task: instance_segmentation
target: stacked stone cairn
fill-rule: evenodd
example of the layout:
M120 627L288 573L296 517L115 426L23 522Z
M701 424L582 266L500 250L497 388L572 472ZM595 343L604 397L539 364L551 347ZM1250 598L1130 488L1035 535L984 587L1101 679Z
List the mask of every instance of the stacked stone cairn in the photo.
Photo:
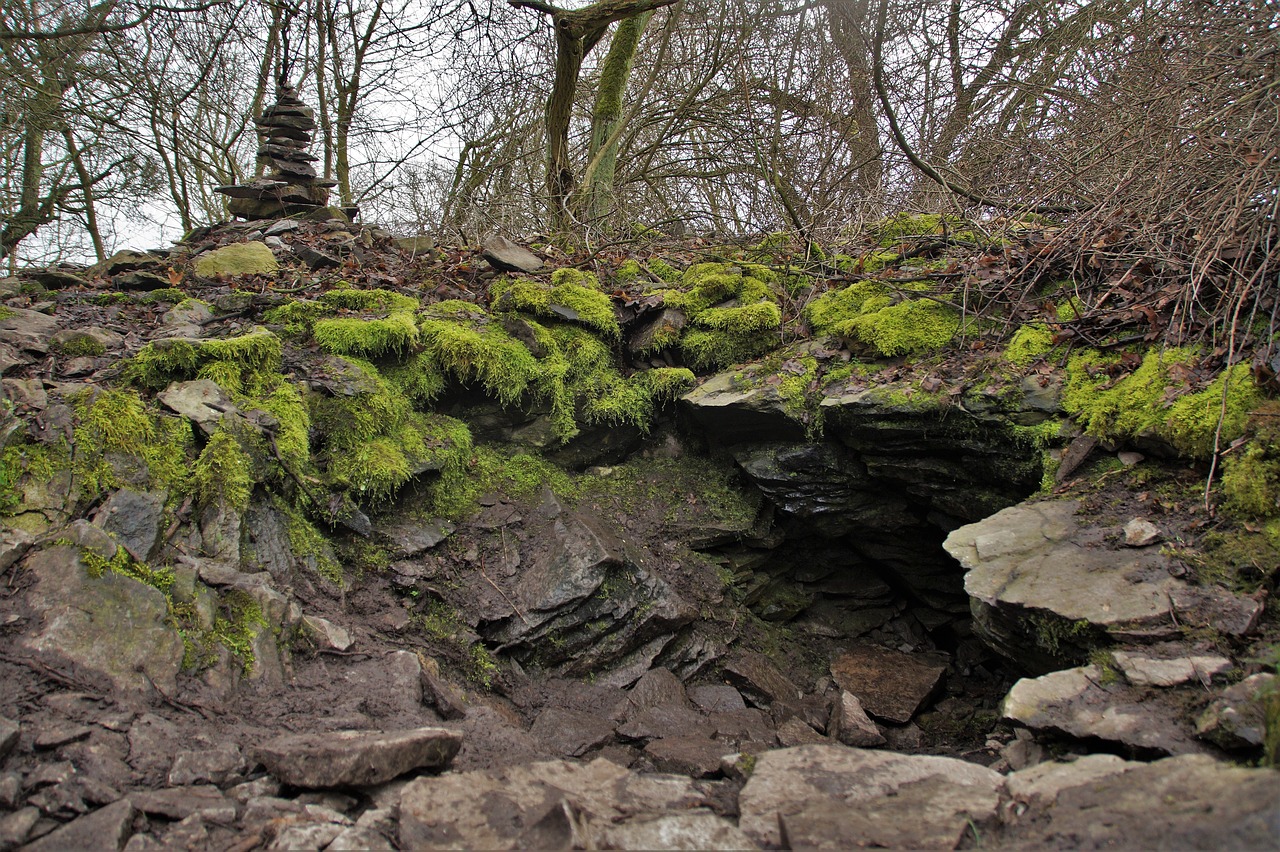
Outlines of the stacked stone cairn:
M330 190L337 182L318 178L313 163L319 158L307 152L315 126L314 111L306 106L293 86L282 80L277 85L275 103L266 107L256 122L261 140L258 157L269 173L246 184L218 187L216 191L230 197L229 209L232 214L249 220L266 219L307 214L326 207Z

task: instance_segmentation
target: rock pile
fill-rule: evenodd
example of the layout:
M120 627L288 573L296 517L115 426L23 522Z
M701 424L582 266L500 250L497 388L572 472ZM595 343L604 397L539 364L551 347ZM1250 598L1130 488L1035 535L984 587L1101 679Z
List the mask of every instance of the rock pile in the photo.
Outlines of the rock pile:
M262 140L258 153L259 161L270 169L270 174L255 179L247 184L218 187L216 191L231 198L229 209L233 215L252 220L309 213L326 207L330 188L337 184L334 180L318 178L313 163L319 158L307 152L315 126L314 111L304 104L293 87L282 79L277 86L276 102L264 109L261 118L256 120Z

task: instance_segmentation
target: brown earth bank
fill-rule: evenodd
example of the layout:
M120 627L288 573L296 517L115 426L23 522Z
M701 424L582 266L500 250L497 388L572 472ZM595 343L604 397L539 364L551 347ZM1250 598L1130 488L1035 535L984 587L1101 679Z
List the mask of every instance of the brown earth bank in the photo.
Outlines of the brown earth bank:
M4 413L0 626L0 844L5 848L373 849L424 848L1272 847L1280 844L1276 668L1280 629L1268 603L1277 564L1276 482L1266 372L1210 348L1146 349L1084 281L1009 291L1016 272L1053 240L1035 228L978 249L934 219L902 217L843 254L815 255L770 239L754 246L640 243L583 256L539 242L536 254L444 248L344 222L251 222L198 232L168 252L124 253L92 269L35 270L5 281L0 336Z

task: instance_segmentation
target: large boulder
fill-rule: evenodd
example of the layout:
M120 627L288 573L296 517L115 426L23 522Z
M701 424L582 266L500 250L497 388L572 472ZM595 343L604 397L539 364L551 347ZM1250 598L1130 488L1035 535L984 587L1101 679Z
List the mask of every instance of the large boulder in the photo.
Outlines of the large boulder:
M288 735L268 742L257 749L257 757L274 777L287 784L308 788L324 788L381 784L416 769L444 770L448 766L462 744L462 734L434 726L412 730L387 732L369 731L339 731L321 734Z
M202 254L194 261L194 270L197 275L206 278L216 278L222 276L257 275L274 275L279 269L278 263L270 248L260 241L228 245Z
M833 745L808 745L766 752L757 757L754 770L739 796L740 828L754 841L768 848L857 848L876 845L897 848L954 848L971 825L981 826L995 818L1005 780L997 773L985 767L950 758L855 749Z
M85 552L95 555L99 565L116 556L117 545L106 533L82 521L75 524L76 534L71 538L84 544L58 544L28 555L24 567L37 582L28 599L40 618L40 631L19 641L26 649L64 661L107 679L115 689L129 693L149 693L154 686L167 695L173 694L184 651L182 639L166 622L169 608L163 592L121 572L91 568Z
M1074 499L1018 504L980 522L962 527L949 534L943 547L966 568L965 589L971 599L975 629L990 646L1031 671L1048 672L1080 659L1101 642L1177 638L1185 626L1213 624L1220 631L1236 634L1248 632L1262 607L1258 601L1217 589L1195 588L1171 575L1170 557L1158 548L1113 548L1105 542L1105 529L1093 525L1079 515L1080 503Z

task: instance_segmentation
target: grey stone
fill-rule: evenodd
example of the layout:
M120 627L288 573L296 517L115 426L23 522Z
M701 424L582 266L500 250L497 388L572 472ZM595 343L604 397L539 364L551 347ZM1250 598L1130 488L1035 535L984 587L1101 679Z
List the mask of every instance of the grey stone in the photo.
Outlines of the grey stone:
M95 514L94 523L115 536L122 546L138 561L147 562L153 558L159 542L164 505L166 497L165 493L139 492L125 487L111 494Z
M155 254L128 249L124 249L116 252L109 258L91 268L92 274L113 276L132 271L159 268L163 262L162 258Z
M194 332L195 336L199 336L199 330L215 316L209 305L197 300L188 300L173 307L166 311L162 318L162 325L167 328L171 337L178 336L177 329L190 330Z
M695 706L707 713L717 713L730 712L746 709L746 704L738 690L726 684L707 684L692 687L688 689L688 695Z
M899 725L909 722L924 704L938 693L946 670L946 665L925 660L918 656L867 645L855 645L831 664L832 677L842 689L856 696L868 714Z
M18 742L21 728L16 722L4 717L0 717L0 761L11 753Z
M706 809L697 809L685 813L641 815L620 822L590 826L594 849L668 849L743 850L759 848L731 822Z
M318 648L329 650L345 651L352 647L354 641L347 630L323 618L316 616L304 616L302 622L315 642Z
M44 750L57 748L61 746L87 738L93 730L89 727L75 722L56 721L42 724L37 728L33 742L35 748Z
M32 829L41 818L41 813L38 808L28 806L7 814L0 818L0 849L9 850L23 844L30 835Z
M148 292L172 287L172 281L167 276L144 270L126 272L114 277L113 282L118 289L125 291Z
M1194 681L1206 684L1229 671L1235 665L1229 658L1219 655L1200 655L1167 659L1157 658L1135 651L1118 650L1111 653L1116 665L1132 685L1141 686L1171 687Z
M1245 769L1204 756L1186 755L1146 763L1126 762L1100 755L1083 759L1090 764L1044 764L1009 777L1009 788L1020 800L1032 803L1020 817L1014 816L1000 833L1000 846L1024 849L1060 847L1068 837L1073 848L1092 849L1110 848L1247 849L1275 848L1280 834L1280 788L1273 769ZM1024 783L1024 774L1037 779L1032 784ZM1052 804L1038 804L1051 798Z
M795 701L802 695L801 690L793 683L767 658L758 653L740 651L723 660L723 669L726 680L735 685L747 700L759 707L766 707L778 701Z
M1159 527L1143 518L1134 518L1124 525L1124 545L1131 547L1145 547L1163 541L1163 534Z
M211 435L225 415L239 416L239 411L230 398L215 382L207 379L197 379L190 381L172 383L162 392L157 395L157 399L168 408L190 419L207 435Z
M665 704L646 709L634 714L625 722L617 727L618 735L627 739L644 740L693 735L709 738L714 730L713 724L704 716L686 705L674 704Z
M1092 647L1091 634L1109 634L1116 639L1177 637L1188 623L1211 624L1227 633L1250 629L1260 607L1256 601L1221 590L1192 589L1169 574L1169 557L1154 548L1113 550L1101 543L1105 531L1089 527L1076 516L1078 501L1059 500L1015 505L981 522L956 529L943 545L966 568L965 587L973 602L974 628L989 645L1033 671L1050 671Z
M344 825L325 822L312 822L314 823L285 825L266 848L272 852L295 852L295 850L320 850L325 848L344 831Z
M1264 744L1267 733L1265 699L1278 688L1277 675L1261 672L1223 690L1200 715L1196 722L1196 736L1228 750L1257 749Z
M43 355L49 351L51 339L58 329L58 323L56 319L40 312L18 308L7 308L8 314L0 319L0 339L15 349Z
M644 753L658 771L698 778L709 778L721 774L721 762L725 755L734 752L735 748L722 742L701 736L673 736L650 741L645 747Z
M736 373L731 371L714 375L680 398L680 406L709 434L714 434L723 445L764 441L802 441L805 436L804 426L789 415L785 401L775 385L763 383L744 388Z
M527 249L514 243L502 236L494 234L484 241L481 252L483 257L494 269L504 272L519 272L534 273L542 269L543 261Z
M626 816L686 810L704 804L704 792L689 778L667 775L636 775L603 757L586 764L563 761L543 762L494 770L448 774L415 779L405 787L400 804L400 842L403 848L419 849L443 847L493 849L564 847L573 842L569 829L581 814L595 824L609 824Z
M782 722L777 728L776 735L779 745L785 748L795 747L805 745L825 744L831 742L810 725L798 717L791 717Z
M393 545L396 558L408 558L416 556L434 547L454 532L454 524L446 520L435 520L424 522L406 520L389 527L379 529L378 533Z
M434 707L444 720L464 719L469 713L469 705L464 692L445 678L441 673L438 661L430 657L423 659L421 672L422 702Z
M628 692L623 706L616 715L626 718L650 708L665 705L677 705L685 707L692 707L684 686L680 679L666 669L658 668L650 670L640 677Z
M1193 738L1189 723L1184 719L1176 698L1161 693L1149 694L1142 689L1121 684L1103 685L1101 668L1090 665L1019 680L1009 692L1002 705L1002 716L1037 731L1047 731L1085 739L1097 739L1120 744L1144 754L1171 755L1204 752L1204 747Z
M120 349L124 344L124 337L120 333L96 326L82 326L77 328L60 330L50 338L50 349L61 352L69 350L76 351L81 355L88 355L92 356L104 354Z
M0 531L0 574L6 571L27 554L35 540L34 536L24 531L11 527L2 527Z
M25 379L6 378L0 381L0 388L3 388L4 394L15 407L20 409L24 407L33 411L42 411L48 406L48 395L44 387L44 381L38 378Z
M822 837L840 829L832 816L842 811L850 817L865 811L869 818L856 821L857 836L868 838L865 843L853 844L842 836L829 842L835 845L878 845L877 837L898 838L893 843L906 849L928 844L941 833L957 842L969 819L979 824L995 817L1004 783L1001 775L985 767L950 758L853 749L835 745L809 745L758 754L755 768L739 796L740 827L754 842L776 849L784 842L783 825L797 844L800 837L811 838L816 846ZM913 804L908 813L901 812L892 801L900 796ZM895 832L917 830L918 843ZM928 803L937 800L936 808Z
M91 577L76 546L53 546L27 557L25 565L37 582L29 600L41 619L40 633L20 639L20 644L28 650L61 658L109 679L116 690L133 693L146 693L154 687L171 696L183 657L183 641L168 623L168 604L162 592L124 575L106 571L101 577ZM116 546L111 543L111 556Z
M836 738L844 744L853 747L877 747L885 744L886 740L868 716L857 696L846 690L841 690L836 715Z
M350 694L364 696L365 712L375 716L397 717L403 714L420 716L422 712L423 691L421 662L416 654L409 651L399 650L378 658L356 661L342 673L342 680Z
M138 810L149 815L157 815L173 820L181 820L198 813L206 820L222 823L234 822L236 815L235 802L227 798L216 786L198 785L139 792L131 795L130 800Z
M182 786L207 784L222 785L241 776L246 767L244 756L236 743L223 743L210 748L178 750L168 774L168 783L172 786Z
M259 747L255 753L271 774L286 784L311 788L324 788L351 785L370 785L383 783L415 769L446 769L461 745L462 734L442 728L426 727L413 730L391 732L341 731L312 735L291 735L276 739Z
M568 757L579 757L613 740L614 724L596 713L559 707L548 707L541 712L531 727L529 733L546 744L552 754Z
M136 812L129 799L123 799L76 819L25 847L26 852L64 852L68 850L119 850L124 846L132 830L132 823Z

